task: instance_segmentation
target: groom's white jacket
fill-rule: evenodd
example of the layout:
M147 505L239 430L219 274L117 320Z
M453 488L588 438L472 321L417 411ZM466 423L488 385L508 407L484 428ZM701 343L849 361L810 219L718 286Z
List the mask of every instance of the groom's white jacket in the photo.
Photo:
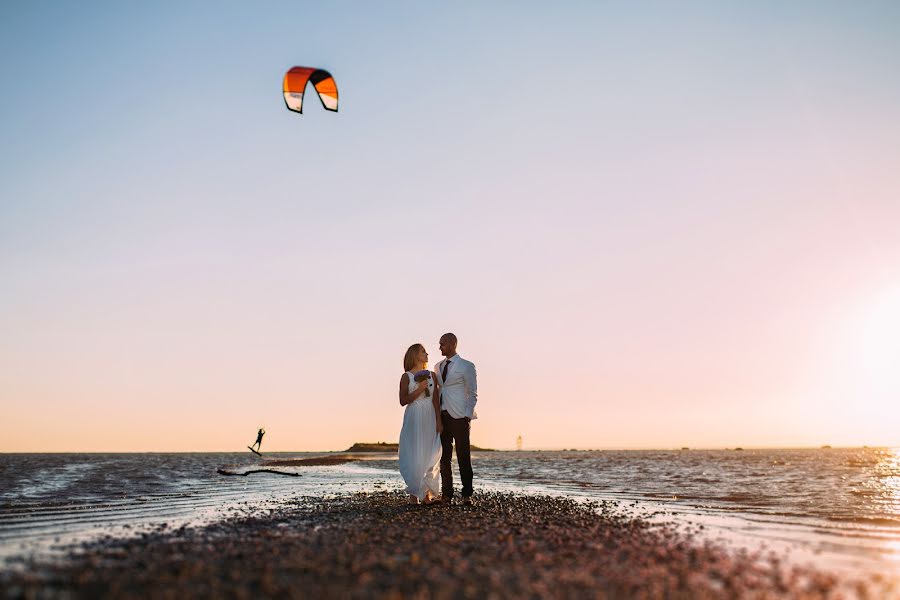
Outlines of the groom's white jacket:
M443 380L443 368L448 359L444 359L436 365L437 378L441 386L441 398L442 410L446 410L452 417L457 419L468 417L473 420L477 418L475 407L477 400L477 381L475 364L464 359L457 354L450 359L446 381Z

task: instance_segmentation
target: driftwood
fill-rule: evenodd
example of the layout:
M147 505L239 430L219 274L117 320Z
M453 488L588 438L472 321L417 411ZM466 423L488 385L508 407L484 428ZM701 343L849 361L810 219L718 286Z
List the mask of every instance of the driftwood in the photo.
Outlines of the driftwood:
M302 476L298 473L293 473L273 470L271 469L256 469L238 473L219 468L217 469L217 473L228 476L246 476L253 473L270 473L295 477Z

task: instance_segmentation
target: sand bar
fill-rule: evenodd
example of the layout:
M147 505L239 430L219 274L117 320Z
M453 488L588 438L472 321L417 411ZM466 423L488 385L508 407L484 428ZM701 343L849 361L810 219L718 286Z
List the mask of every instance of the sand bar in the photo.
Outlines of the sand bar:
M61 562L36 562L0 575L0 584L6 597L156 597L163 598L275 596L279 597L564 598L830 598L839 595L886 598L900 595L896 582L874 578L854 582L829 573L789 566L777 558L729 552L677 529L630 516L612 503L581 504L568 499L495 493L477 495L476 506L407 506L398 491L297 498L207 526L169 531L165 526L137 538L96 541Z

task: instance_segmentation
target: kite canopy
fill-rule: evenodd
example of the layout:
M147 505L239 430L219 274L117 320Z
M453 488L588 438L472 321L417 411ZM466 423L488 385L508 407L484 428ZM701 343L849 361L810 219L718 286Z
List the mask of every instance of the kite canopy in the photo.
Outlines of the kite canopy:
M315 68L295 66L285 74L283 84L284 99L288 109L302 114L303 97L307 82L312 82L325 110L338 112L338 93L335 80L330 73L324 70Z

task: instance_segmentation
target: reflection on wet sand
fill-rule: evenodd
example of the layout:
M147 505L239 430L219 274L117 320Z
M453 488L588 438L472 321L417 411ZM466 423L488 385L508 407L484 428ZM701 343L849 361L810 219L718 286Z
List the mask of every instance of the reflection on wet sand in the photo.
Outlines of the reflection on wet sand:
M883 466L879 465L879 471L885 475L882 481L888 501L894 512L900 512L900 477L900 448L894 448L890 453L885 456L882 462ZM885 542L885 556L894 561L900 564L900 539L896 539Z

